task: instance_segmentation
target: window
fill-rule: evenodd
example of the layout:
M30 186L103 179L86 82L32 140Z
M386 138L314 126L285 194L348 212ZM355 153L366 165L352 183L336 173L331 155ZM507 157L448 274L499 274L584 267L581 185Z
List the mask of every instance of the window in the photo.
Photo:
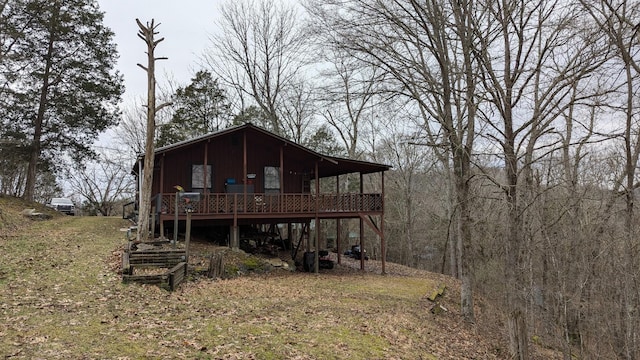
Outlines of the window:
M204 192L205 187L204 182L205 173L204 172L204 165L192 165L192 191L197 192ZM206 188L210 191L212 190L212 169L211 165L206 165L206 178L207 184Z
M268 166L264 168L264 187L265 193L280 193L280 171L279 167L274 167Z

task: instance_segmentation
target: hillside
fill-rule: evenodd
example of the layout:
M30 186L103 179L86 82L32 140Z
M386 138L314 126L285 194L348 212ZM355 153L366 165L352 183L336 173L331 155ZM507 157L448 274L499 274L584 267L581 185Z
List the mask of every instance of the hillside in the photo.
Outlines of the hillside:
M3 257L0 270L0 353L6 358L113 358L126 359L149 358L256 359L503 359L508 357L499 313L481 300L477 301L478 322L474 325L464 324L458 311L459 286L454 279L390 264L386 276L361 272L345 266L315 274L275 271L216 281L196 275L172 294L155 286L123 284L118 273L120 253L125 240L119 229L127 223L116 218L58 216L46 221L25 220L21 217L22 203L0 197L0 247ZM448 311L435 315L429 311L432 305L425 297L442 283L448 286L441 303ZM195 259L205 255L207 244L199 244ZM543 349L535 349L538 358L551 358ZM375 262L367 266L376 269Z

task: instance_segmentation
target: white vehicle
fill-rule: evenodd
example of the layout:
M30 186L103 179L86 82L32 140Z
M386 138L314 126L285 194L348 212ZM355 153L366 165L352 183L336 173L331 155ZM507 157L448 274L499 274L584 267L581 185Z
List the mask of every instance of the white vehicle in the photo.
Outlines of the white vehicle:
M66 198L52 198L50 202L47 206L52 208L60 212L73 216L75 215L75 208L74 204L70 199Z

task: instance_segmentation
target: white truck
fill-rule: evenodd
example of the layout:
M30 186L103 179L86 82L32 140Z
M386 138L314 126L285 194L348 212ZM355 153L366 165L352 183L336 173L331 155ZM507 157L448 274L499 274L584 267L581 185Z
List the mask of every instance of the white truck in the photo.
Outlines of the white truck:
M70 199L66 198L52 198L50 202L47 206L52 208L62 213L73 216L75 215L75 208L74 204Z

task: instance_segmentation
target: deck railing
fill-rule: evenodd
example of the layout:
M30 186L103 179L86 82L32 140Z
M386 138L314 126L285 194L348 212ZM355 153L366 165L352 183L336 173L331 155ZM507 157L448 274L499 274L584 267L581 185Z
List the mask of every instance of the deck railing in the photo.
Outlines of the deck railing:
M200 200L196 202L187 202L180 200L178 204L178 213L183 214L188 209L194 214L240 214L263 213L281 214L320 213L353 212L381 212L383 207L383 200L381 194L287 194L243 193L208 193L200 195ZM165 193L159 196L158 210L163 214L175 214L176 193Z

